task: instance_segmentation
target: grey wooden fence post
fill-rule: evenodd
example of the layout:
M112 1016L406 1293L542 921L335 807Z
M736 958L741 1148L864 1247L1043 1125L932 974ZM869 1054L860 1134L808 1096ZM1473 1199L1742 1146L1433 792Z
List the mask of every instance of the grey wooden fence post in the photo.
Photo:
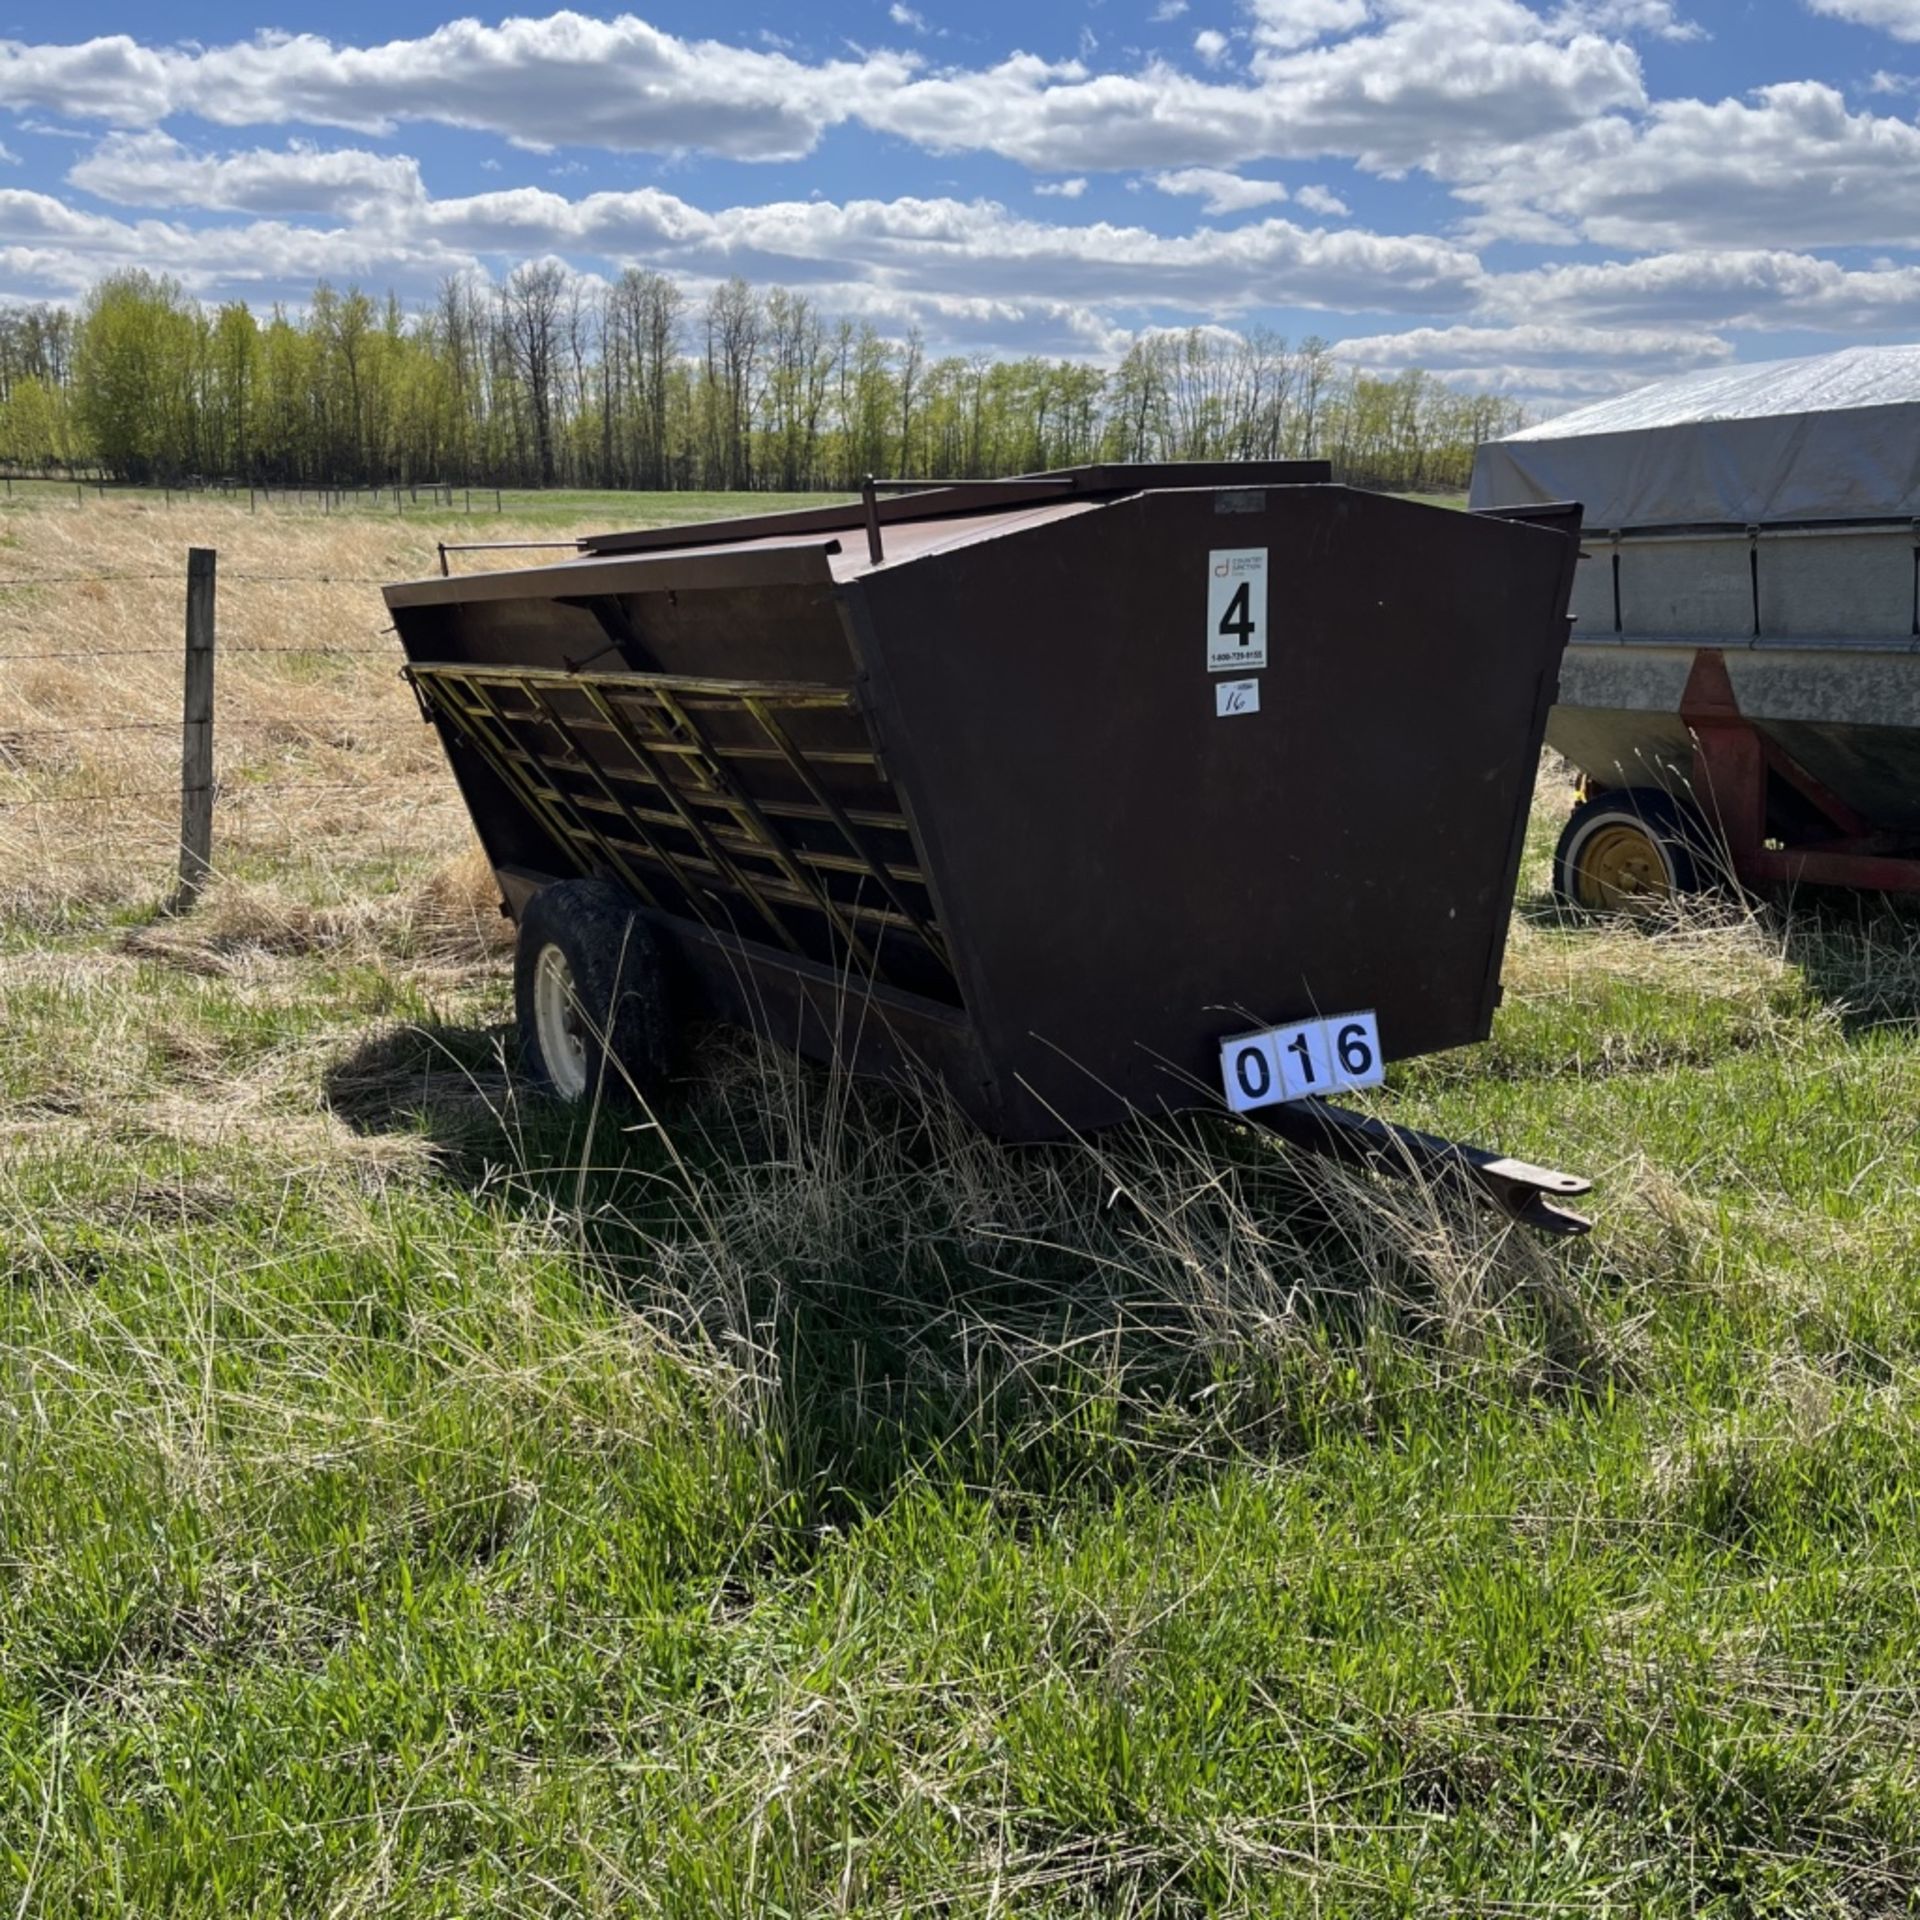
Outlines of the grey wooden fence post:
M194 901L211 871L214 787L213 757L216 551L195 548L188 555L181 795L181 848L177 905L183 909Z

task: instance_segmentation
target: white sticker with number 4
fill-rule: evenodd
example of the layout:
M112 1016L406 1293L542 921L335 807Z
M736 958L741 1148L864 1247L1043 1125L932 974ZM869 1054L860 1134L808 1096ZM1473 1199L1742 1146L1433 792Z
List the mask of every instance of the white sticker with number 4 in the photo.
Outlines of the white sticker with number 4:
M1235 1112L1248 1112L1264 1105L1381 1085L1386 1075L1375 1013L1361 1012L1238 1036L1222 1044L1222 1078L1228 1105Z
M1250 673L1265 669L1268 663L1267 630L1267 549L1215 550L1209 556L1207 611L1207 658L1209 671Z

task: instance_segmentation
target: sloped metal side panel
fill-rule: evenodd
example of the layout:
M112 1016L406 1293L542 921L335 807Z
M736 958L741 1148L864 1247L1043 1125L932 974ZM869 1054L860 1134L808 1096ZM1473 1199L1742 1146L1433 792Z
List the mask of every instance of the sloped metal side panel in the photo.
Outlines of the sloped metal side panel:
M495 867L555 878L592 873L615 880L660 914L765 946L771 952L954 1004L953 974L909 837L853 690L854 667L825 555L815 555L811 579L769 579L766 554L738 554L736 566L691 577L683 560L604 563L429 582L390 595L416 691L436 723L480 837Z
M1742 640L1736 635L1724 641L1727 677L1743 716L1833 794L1883 831L1904 836L1920 833L1920 646L1899 640L1826 644ZM1681 710L1699 649L1695 637L1630 636L1575 642L1562 673L1561 700L1549 716L1548 742L1580 771L1606 786L1658 786L1713 809L1696 771L1693 738Z
M939 895L968 1008L998 1083L1001 1131L1038 1136L1212 1097L1221 1038L1309 1014L1377 1008L1388 1053L1398 1058L1484 1039L1491 1020L1527 805L1563 648L1575 544L1566 531L1485 519L1333 487L1151 494L1072 521L879 572L847 595L871 718ZM1269 602L1264 670L1210 672L1217 555L1263 552ZM1259 711L1223 714L1223 684L1255 681Z

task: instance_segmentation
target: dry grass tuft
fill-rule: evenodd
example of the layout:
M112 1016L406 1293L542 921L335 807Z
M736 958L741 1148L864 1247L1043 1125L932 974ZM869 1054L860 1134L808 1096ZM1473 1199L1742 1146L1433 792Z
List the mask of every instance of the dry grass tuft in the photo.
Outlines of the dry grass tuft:
M797 1300L835 1300L852 1323L905 1314L914 1378L955 1405L995 1398L1009 1381L1060 1382L1142 1410L1163 1393L1234 1378L1239 1422L1285 1417L1292 1386L1271 1406L1245 1382L1324 1374L1330 1351L1361 1351L1375 1338L1421 1357L1433 1380L1478 1380L1487 1394L1583 1391L1614 1375L1623 1360L1579 1250L1540 1242L1448 1188L1368 1177L1210 1118L1147 1122L1051 1147L1003 1147L978 1133L937 1086L904 1095L861 1087L751 1037L718 1035L704 1049L692 1102L626 1133L658 1144L653 1170L611 1185L522 1160L515 1182L567 1202L567 1216L598 1259L616 1242L615 1283L735 1360L754 1403L773 1409L810 1390L767 1329L793 1317Z
M404 892L315 902L277 881L216 879L188 917L162 917L129 930L119 942L123 952L195 972L231 974L255 970L263 957L320 955L368 963L398 963L403 972L468 974L512 947L512 926L501 913L498 891L484 855L476 845L431 869L419 884Z
M1502 978L1510 993L1523 997L1568 999L1591 992L1599 981L1662 989L1684 986L1689 994L1762 1006L1793 986L1798 974L1779 916L1715 896L1683 897L1657 925L1624 918L1589 917L1577 921L1577 940L1568 941L1562 927L1517 917L1511 933Z

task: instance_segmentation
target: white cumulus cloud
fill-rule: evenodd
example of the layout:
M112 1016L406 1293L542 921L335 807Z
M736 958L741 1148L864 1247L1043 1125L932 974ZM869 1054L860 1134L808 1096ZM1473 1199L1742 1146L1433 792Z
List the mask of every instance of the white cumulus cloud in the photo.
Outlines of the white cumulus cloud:
M1571 263L1489 277L1482 287L1482 305L1489 313L1536 318L1552 316L1588 325L1615 327L1671 326L1744 330L1802 329L1850 334L1912 333L1920 304L1920 266L1891 262L1856 269L1808 254L1778 249L1705 249L1625 260Z
M1901 40L1920 41L1920 0L1807 0L1814 12L1884 31Z
M1462 164L1460 194L1482 210L1470 231L1483 235L1562 243L1584 241L1635 252L1691 246L1911 246L1920 230L1920 129L1905 119L1850 110L1840 91L1822 82L1797 81L1764 87L1746 99L1662 101L1636 120L1609 114L1582 128L1473 157Z
M354 149L323 151L297 144L281 150L261 149L219 157L192 152L164 132L111 133L68 171L68 182L100 198L131 207L301 214L349 213L383 203L419 201L425 197L417 161L407 156L385 156Z
M1345 217L1352 211L1347 203L1323 185L1309 184L1298 189L1294 196L1297 203L1309 211L1329 217Z
M1165 194L1201 197L1204 212L1211 215L1225 215L1287 200L1290 191L1280 182L1246 179L1226 170L1210 168L1192 168L1158 172L1148 177L1151 184Z
M1099 314L1120 308L1165 315L1170 323L1251 311L1268 302L1346 313L1463 314L1477 302L1485 275L1473 253L1439 237L1304 227L1279 218L1174 236L1104 220L1076 223L1025 217L994 201L929 198L784 201L707 210L656 186L569 196L549 186L519 185L447 199L426 194L412 161L390 161L375 181L385 194L367 199L370 156L355 150L201 154L156 137L114 138L92 177L142 207L201 192L245 213L274 205L325 216L328 224L298 224L288 218L185 222L92 213L44 192L0 191L0 244L36 253L17 291L77 292L105 272L128 265L166 269L209 296L269 288L271 297L300 297L314 279L359 280L421 294L446 272L549 255L598 273L641 262L700 284L740 273L760 283L863 291L862 299L960 312L969 300L1015 310Z
M691 38L627 13L464 19L383 43L274 32L226 45L165 44L133 34L0 43L0 99L25 134L87 128L60 192L0 191L0 297L69 296L115 266L161 267L210 297L300 298L318 276L424 295L442 275L553 255L594 276L637 262L677 275L693 295L734 273L805 288L835 309L961 344L1108 354L1152 327L1236 326L1283 307L1324 313L1352 363L1384 371L1427 364L1466 382L1565 395L1767 348L1773 331L1851 338L1920 333L1920 132L1900 73L1784 74L1728 99L1652 98L1639 47L1703 33L1675 0L1215 0L1149 0L1138 11L1192 39L1176 59L1085 43L1074 59L1017 52L932 64L918 45L812 54L770 36ZM569 192L589 150L793 162L857 128L943 157L986 153L1027 169L1025 211L966 195L720 204L650 186ZM417 161L386 143L422 122L485 133L487 192L437 198ZM1188 200L1198 230L1177 236L1083 214L1100 175ZM1805 0L1811 10L1920 43L1920 0ZM1361 202L1387 232L1355 227L1344 190L1262 176L1336 165L1380 177ZM936 42L926 0L881 0L894 26ZM286 139L288 127L338 129L330 146ZM1458 206L1436 233L1432 182Z
M1268 47L1286 49L1302 47L1329 36L1352 32L1367 24L1373 15L1369 0L1249 0L1255 40Z
M705 149L747 159L795 159L809 152L824 130L858 113L865 97L893 94L915 69L909 58L884 51L812 65L776 51L681 39L629 14L606 20L561 11L542 18L510 18L494 26L458 19L415 39L365 46L338 45L315 34L263 34L250 41L202 49L154 48L121 33L71 45L0 43L0 103L137 128L186 112L229 126L302 122L380 134L416 120L489 130L529 146L576 144L635 150Z
M1451 155L1576 127L1598 114L1645 104L1644 82L1634 49L1568 15L1546 15L1516 0L1378 0L1364 30L1325 44L1286 44L1307 25L1302 7L1326 24L1348 19L1353 0L1261 0L1251 76L1189 74L1151 60L1124 73L1015 53L990 65L929 70L915 53L884 49L813 62L785 50L679 37L628 13L602 20L570 11L500 21L455 20L420 36L367 45L339 44L316 34L272 34L209 48L149 45L122 33L74 43L0 42L0 104L22 113L52 112L131 131L189 114L221 126L325 125L375 135L420 121L486 131L527 147L592 146L621 151L708 151L747 161L803 158L833 128L854 122L938 152L987 151L1049 171L1240 164L1265 158L1339 155L1382 169L1443 165ZM1199 43L1225 57L1225 34L1209 27Z

